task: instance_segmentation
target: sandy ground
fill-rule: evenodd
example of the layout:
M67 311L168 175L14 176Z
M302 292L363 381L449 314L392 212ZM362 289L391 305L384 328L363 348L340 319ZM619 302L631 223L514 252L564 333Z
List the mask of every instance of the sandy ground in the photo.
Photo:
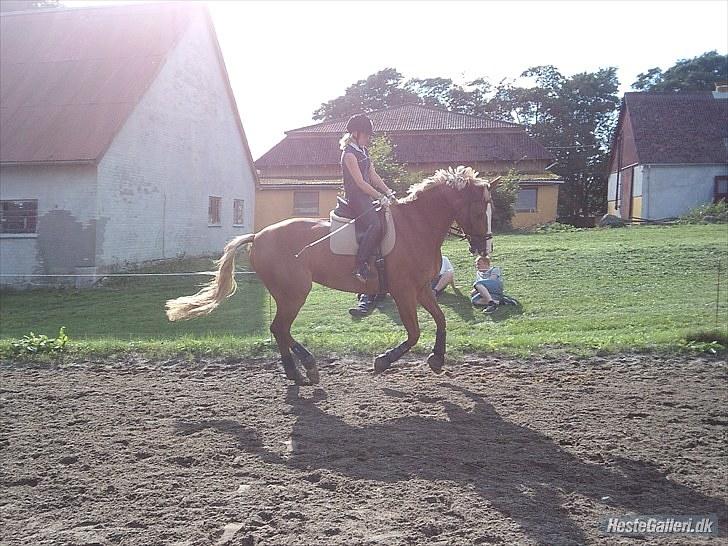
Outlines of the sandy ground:
M121 545L428 544L670 544L701 543L684 537L619 538L602 535L596 525L606 514L718 514L723 537L728 529L727 498L728 375L725 362L711 358L625 354L599 358L564 356L524 360L494 357L450 362L444 375L435 375L415 357L406 358L385 374L373 376L367 359L321 359L321 384L315 387L291 387L272 360L151 361L142 357L45 365L7 362L0 364L0 536L3 545ZM721 545L725 537L702 542Z

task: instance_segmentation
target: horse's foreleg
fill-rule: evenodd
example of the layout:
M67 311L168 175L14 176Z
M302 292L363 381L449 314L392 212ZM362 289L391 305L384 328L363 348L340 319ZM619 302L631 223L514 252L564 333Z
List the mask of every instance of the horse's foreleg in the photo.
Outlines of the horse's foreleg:
M446 323L444 314L438 304L435 296L429 286L419 292L418 302L430 313L434 320L436 325L436 339L432 352L427 359L427 363L434 372L441 373L444 364L444 360L446 340Z
M415 289L411 288L403 293L393 294L402 322L406 329L408 336L406 341L395 347L376 357L374 364L375 373L382 372L391 366L391 364L400 358L412 348L417 342L420 336L420 332L417 315L417 301Z
M306 374L309 380L313 384L319 384L319 373L314 356L302 345L292 338L291 337L292 343L289 347L293 353L299 360L306 371Z

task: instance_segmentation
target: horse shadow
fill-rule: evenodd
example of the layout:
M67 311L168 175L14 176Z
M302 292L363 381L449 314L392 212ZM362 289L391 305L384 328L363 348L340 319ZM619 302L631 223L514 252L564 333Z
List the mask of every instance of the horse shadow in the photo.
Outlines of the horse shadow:
M583 529L572 520L564 506L574 494L585 496L589 501L606 504L613 515L631 512L643 514L718 514L720 528L725 528L728 509L724 501L671 481L653 463L612 456L609 465L586 462L566 451L543 434L503 419L481 395L456 385L440 383L444 387L469 399L474 405L469 410L441 397L418 396L387 388L383 389L384 395L403 398L417 397L421 403L441 404L448 417L448 421L418 416L409 416L357 426L320 409L318 403L326 398L325 390L316 389L311 398L301 398L297 385L288 388L286 401L296 418L291 434L293 450L287 458L264 447L255 431L231 420L178 423L178 434L190 434L210 427L237 438L240 449L256 454L264 461L310 473L312 469L327 469L351 479L390 482L406 481L414 477L434 482L443 481L455 482L473 490L497 511L513 519L532 540L539 544L583 544L590 541Z
M523 306L519 303L515 305L500 305L495 312L484 315L481 308L473 306L468 295L457 288L452 291L444 291L438 299L438 304L452 311L464 322L472 324L484 321L487 317L494 322L506 321L515 316L523 314ZM379 302L375 311L388 317L394 324L401 325L401 319L396 304L389 295L383 301ZM366 317L353 317L354 321L366 320Z
M501 305L492 313L484 315L482 311L483 307L476 307L472 305L470 297L457 288L454 292L444 292L438 300L441 307L446 307L459 316L462 321L469 323L482 322L487 316L494 322L499 322L506 321L515 316L523 314L523 307L520 302L516 305Z

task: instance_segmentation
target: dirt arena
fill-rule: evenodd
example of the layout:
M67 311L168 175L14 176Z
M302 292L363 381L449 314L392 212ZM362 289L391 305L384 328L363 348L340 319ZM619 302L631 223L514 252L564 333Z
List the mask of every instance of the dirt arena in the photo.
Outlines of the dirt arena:
M629 354L587 358L560 356L523 360L495 357L450 361L446 372L436 377L417 357L408 357L384 375L372 376L368 359L320 359L321 384L315 387L290 387L273 360L151 361L143 357L46 365L6 362L0 364L0 537L3 545L241 545L584 544L701 544L683 537L618 538L602 535L596 525L606 514L718 514L722 538L727 530L728 375L725 362L713 358ZM726 542L720 538L701 541L712 545Z

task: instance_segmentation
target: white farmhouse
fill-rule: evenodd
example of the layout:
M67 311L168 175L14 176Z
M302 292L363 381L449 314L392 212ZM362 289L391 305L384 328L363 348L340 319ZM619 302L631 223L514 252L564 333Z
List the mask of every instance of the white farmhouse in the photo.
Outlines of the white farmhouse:
M610 157L607 204L609 213L621 216L624 220L654 220L676 217L701 204L728 199L728 87L718 86L715 92L625 93Z
M205 7L189 2L6 13L0 15L0 271L4 284L27 282L32 274L68 274L104 272L129 263L179 256L215 253L233 236L253 230L256 175L212 22Z

